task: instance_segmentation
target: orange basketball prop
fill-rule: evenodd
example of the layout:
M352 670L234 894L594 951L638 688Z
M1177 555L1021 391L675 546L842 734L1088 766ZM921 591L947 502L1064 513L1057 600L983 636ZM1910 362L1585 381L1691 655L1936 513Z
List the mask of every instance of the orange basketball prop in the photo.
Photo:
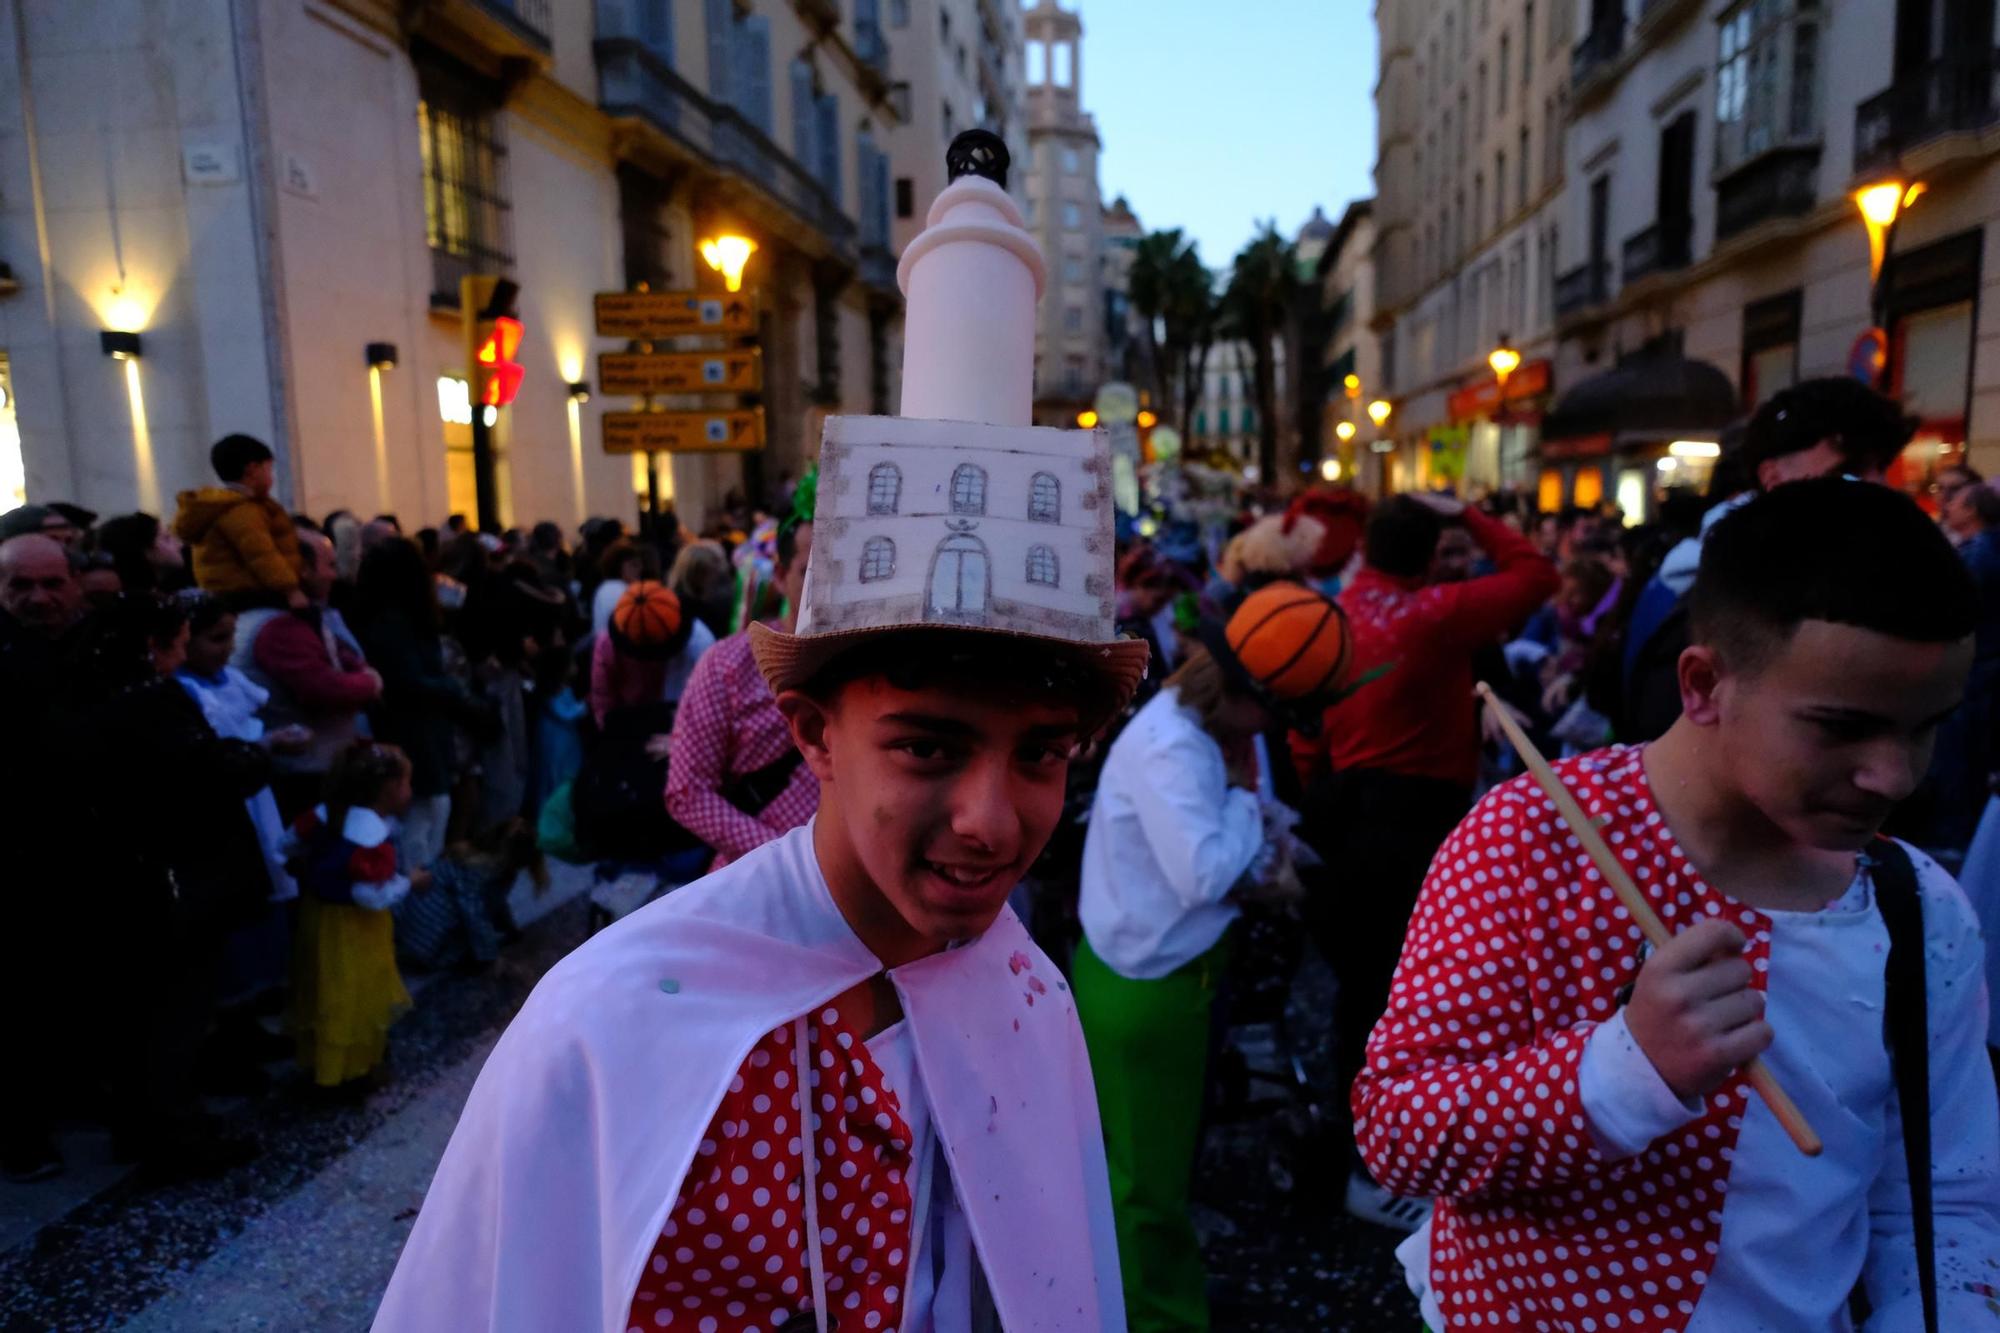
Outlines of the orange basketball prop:
M612 626L630 643L641 647L666 643L678 633L683 622L682 609L677 595L657 581L643 580L632 583L622 594L611 615Z
M1351 656L1352 646L1345 616L1331 598L1294 582L1274 583L1248 596L1229 620L1223 638L1247 675L1275 700L1293 701L1331 694L1338 688Z

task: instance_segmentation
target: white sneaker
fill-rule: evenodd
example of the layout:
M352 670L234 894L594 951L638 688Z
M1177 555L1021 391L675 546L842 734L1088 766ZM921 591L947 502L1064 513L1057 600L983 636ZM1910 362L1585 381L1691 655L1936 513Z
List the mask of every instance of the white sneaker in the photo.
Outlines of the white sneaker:
M1407 1234L1416 1232L1429 1218L1431 1206L1427 1200L1402 1197L1394 1194L1358 1172L1350 1175L1346 1188L1345 1207L1349 1214L1366 1221Z

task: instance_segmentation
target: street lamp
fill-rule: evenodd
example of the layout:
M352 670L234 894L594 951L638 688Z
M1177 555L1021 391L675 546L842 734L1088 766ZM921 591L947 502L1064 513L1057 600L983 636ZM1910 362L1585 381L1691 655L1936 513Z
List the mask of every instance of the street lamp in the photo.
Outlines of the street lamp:
M1356 426L1352 421L1342 420L1335 425L1335 433L1338 440L1344 444L1350 442L1356 433Z
M1890 366L1887 295L1882 278L1900 215L1928 188L1922 180L1906 184L1899 180L1889 180L1855 190L1852 196L1861 215L1868 234L1870 265L1870 327L1857 342L1854 359L1858 365L1865 349L1872 363L1877 389L1885 389Z
M1384 426L1391 415L1393 410L1392 404L1384 399L1376 399L1367 405L1367 414L1378 430Z
M1339 481L1342 474L1342 464L1338 458L1327 458L1321 462L1320 472L1323 479L1327 482L1331 483Z
M1487 359L1504 397L1504 388L1508 378L1521 364L1521 355L1511 344L1509 338L1503 333L1499 343L1489 355Z
M1870 283L1879 281L1895 225L1902 211L1911 205L1928 187L1920 180L1906 185L1899 181L1889 181L1857 189L1852 196L1861 214L1868 233L1870 248Z
M1351 373L1344 375L1343 386L1345 395L1350 399L1358 399L1361 393L1362 386L1358 375Z
M1095 410L1085 409L1077 415L1076 422L1078 427L1086 430L1095 428L1099 420L1099 415Z
M758 248L756 242L740 235L726 234L706 239L700 243L700 253L709 266L723 275L727 290L732 293L740 292L744 270L750 257Z

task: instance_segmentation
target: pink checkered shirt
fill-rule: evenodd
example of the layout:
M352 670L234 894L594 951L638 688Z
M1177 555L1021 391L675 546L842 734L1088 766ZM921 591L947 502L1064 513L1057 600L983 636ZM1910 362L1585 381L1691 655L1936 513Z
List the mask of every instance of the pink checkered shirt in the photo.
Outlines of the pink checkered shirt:
M725 784L773 763L793 747L789 727L754 662L747 632L725 637L700 658L690 676L676 714L665 799L667 813L718 853L711 869L723 866L809 820L817 810L820 795L818 781L803 763L795 769L785 790L756 816L744 813L720 794Z

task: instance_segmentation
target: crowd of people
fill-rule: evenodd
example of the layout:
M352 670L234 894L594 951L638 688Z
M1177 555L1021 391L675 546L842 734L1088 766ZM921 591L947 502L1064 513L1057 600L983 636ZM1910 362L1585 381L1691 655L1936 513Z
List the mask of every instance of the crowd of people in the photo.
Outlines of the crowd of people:
M1517 495L1406 494L1374 503L1333 487L1242 510L1214 550L1176 533L1119 532L1116 621L1154 660L1128 704L1072 754L1051 835L1013 901L1072 984L1102 1119L1126 1315L1135 1330L1205 1329L1208 1295L1188 1194L1203 1121L1218 1112L1218 1035L1249 997L1286 990L1308 940L1335 974L1332 1191L1354 1215L1412 1235L1400 1251L1434 1330L1515 1308L1472 1253L1527 1251L1507 1220L1542 1207L1542 1236L1588 1238L1592 1211L1546 1191L1681 1131L1743 1110L1740 1065L1771 1038L1750 969L1812 970L1792 917L1846 900L1847 879L1798 854L1812 820L1883 826L1923 855L1881 852L1883 914L1903 866L1931 930L1970 950L1939 877L1962 871L1977 903L1999 891L2000 492L1959 466L1918 506L1880 485L1911 436L1894 404L1849 379L1781 391L1727 442L1705 492L1670 489L1643 523L1605 507L1541 513ZM6 967L9 1027L32 1075L7 1104L6 1172L21 1180L60 1169L50 1128L75 1113L110 1118L122 1150L164 1171L219 1170L245 1150L201 1112L200 1093L257 1084L282 1039L321 1096L355 1096L381 1079L389 1025L410 1000L399 971L488 965L509 928L507 894L550 853L647 886L607 916L738 861L814 819L827 766L800 751L800 708L767 683L752 626L793 633L813 550L813 477L773 508L703 536L626 533L616 521L485 534L454 521L406 536L394 516L288 515L271 497L270 451L235 435L215 446L217 485L184 495L172 522L35 505L0 517L0 704L19 743L4 807L26 884ZM1751 905L1647 957L1611 1015L1613 969L1537 953L1545 918L1583 905L1503 910L1486 866L1552 865L1575 853L1517 782L1520 760L1476 701L1477 684L1567 773L1613 841L1661 839L1654 866L1692 911ZM1928 766L1832 775L1784 735L1765 691L1800 627L1828 623L1855 634L1798 663L1797 710L1829 751L1895 732ZM1753 1256L1720 1264L1713 1328L1748 1327L1772 1299L1827 1303ZM1964 1129L1993 1099L1975 1031L1932 1105L1956 1161L1993 1137ZM1952 1176L1953 1243L1985 1257L2000 1226L1991 1163ZM1868 1270L1878 1310L1937 1282L1868 1249L1865 1219L1821 1239ZM1742 1229L1779 1227L1787 1209L1831 1208L1758 1175ZM1524 994L1590 1025L1519 1042ZM1827 1143L1872 1180L1885 1130ZM1963 696L1925 652L1970 637ZM1757 818L1658 787L1667 769L1705 793L1733 792ZM1550 1309L1619 1304L1566 1274ZM1714 1221L1683 1198L1657 1225L1701 1232ZM1632 947L1599 916L1592 960ZM1646 1157L1644 1192L1671 1191L1672 1168ZM1777 866L1825 891L1760 889ZM1772 1023L1825 1028L1796 997ZM1831 702L1841 688L1901 692L1897 700ZM1827 783L1861 783L1843 815ZM1822 1123L1846 1103L1807 1097Z
M24 1057L0 1127L6 1177L31 1182L62 1170L55 1129L67 1121L109 1126L115 1154L157 1180L215 1173L247 1159L256 1147L207 1110L208 1098L266 1093L354 1099L382 1083L390 1027L411 1002L401 972L487 968L515 927L508 895L547 885L544 847L610 875L634 868L683 880L811 816L810 775L796 780L769 703L743 697L739 630L795 594L808 534L725 514L707 539L661 525L642 538L611 519L482 535L459 519L407 533L395 515L290 514L272 498L274 457L262 442L235 434L212 448L215 483L181 494L175 514L100 517L71 504L27 505L0 516L0 708L18 763L9 766L4 832L29 886L5 945L9 1033ZM683 740L669 780L669 735Z

